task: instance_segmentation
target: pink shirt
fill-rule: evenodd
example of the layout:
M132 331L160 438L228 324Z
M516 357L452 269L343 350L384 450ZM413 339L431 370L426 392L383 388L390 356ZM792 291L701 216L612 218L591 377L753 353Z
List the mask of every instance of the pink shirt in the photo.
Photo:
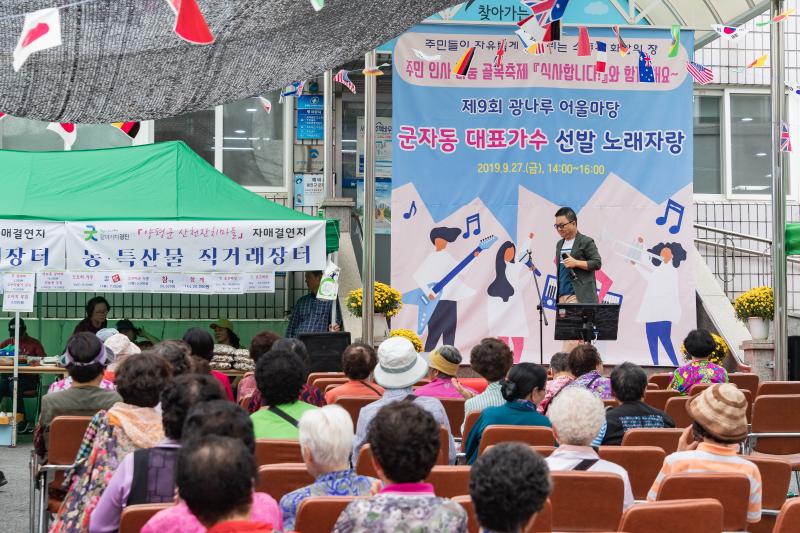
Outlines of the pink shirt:
M438 398L455 398L462 399L464 398L455 387L451 384L451 378L447 377L448 378L439 377L429 383L414 390L414 394L418 396L422 396ZM476 394L478 393L472 389L465 387L468 390Z
M181 501L176 505L158 512L145 524L140 533L205 533L206 529L191 512L185 502ZM275 499L264 493L254 492L250 520L258 522L265 522L270 524L277 530L283 530L283 522L281 513Z
M234 401L234 397L230 381L227 376L223 373L219 371L215 370L211 370L211 375L221 382L224 388L228 399L231 401Z

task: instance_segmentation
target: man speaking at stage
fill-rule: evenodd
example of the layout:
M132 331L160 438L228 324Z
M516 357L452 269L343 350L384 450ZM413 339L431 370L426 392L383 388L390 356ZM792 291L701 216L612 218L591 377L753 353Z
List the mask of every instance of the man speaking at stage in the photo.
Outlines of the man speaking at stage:
M556 245L556 261L558 266L557 287L558 303L598 303L597 291L594 271L601 269L601 258L595 243L593 239L578 232L576 214L571 207L562 207L555 214L555 229L562 238Z

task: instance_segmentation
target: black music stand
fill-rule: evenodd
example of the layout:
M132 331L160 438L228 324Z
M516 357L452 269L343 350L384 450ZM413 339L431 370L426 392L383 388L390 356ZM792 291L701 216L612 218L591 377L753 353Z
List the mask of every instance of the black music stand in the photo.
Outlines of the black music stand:
M590 304L569 303L565 304L557 304L554 340L581 340L588 343L598 340L616 340L618 327L620 304Z

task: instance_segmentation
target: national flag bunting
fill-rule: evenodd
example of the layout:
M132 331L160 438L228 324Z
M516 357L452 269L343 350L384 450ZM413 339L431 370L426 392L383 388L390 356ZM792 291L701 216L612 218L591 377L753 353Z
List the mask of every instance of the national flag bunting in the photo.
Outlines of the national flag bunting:
M672 39L668 55L669 58L673 58L677 56L679 52L680 46L680 25L672 25L671 31Z
M753 61L747 66L745 70L753 68L757 68L764 67L770 54L766 53Z
M613 26L613 30L617 37L618 41L619 50L619 54L624 57L630 52L630 48L628 46L621 37L620 29L618 25Z
M119 129L132 139L135 139L140 129L140 123L135 121L129 121L125 122L113 122L111 125Z
M701 64L690 61L687 64L687 70L696 83L703 85L708 84L713 82L713 71L712 69Z
M315 11L319 11L323 9L325 5L325 0L311 0L312 7L313 7Z
M6 113L2 112L0 112L0 120L1 120L7 117L8 115Z
M577 53L578 56L591 56L591 45L587 26L580 26L579 29L578 50Z
M569 0L521 0L521 3L530 9L539 22L540 27L545 27L553 22L561 19L568 5Z
M526 18L519 21L517 24L520 30L524 31L533 41L540 41L544 39L546 31L546 28L541 26L535 15L531 15Z
M750 29L743 26L738 27L716 24L711 26L716 33L726 41L736 41L749 33Z
M503 38L498 47L495 57L493 61L493 65L496 69L502 67L503 61L503 56L506 50L506 40Z
M604 41L599 41L595 44L597 49L596 56L595 69L596 73L605 73L606 69L607 61L607 45Z
M59 8L48 8L26 14L20 36L13 54L13 69L18 72L31 54L50 48L62 45Z
M639 51L639 81L642 83L651 83L655 82L654 77L654 71L651 57L647 54L645 52Z
M765 22L757 22L755 27L761 27L769 25L775 23L779 23L786 19L796 11L794 8L791 8L777 15L770 20Z
M468 72L475 53L476 47L469 47L463 54L459 60L455 65L453 69L454 74L462 76L466 76Z
M530 38L530 37L527 33L520 29L515 32L524 48L528 53L536 55L544 53L545 49L545 44L542 42L538 42Z
M300 97L303 93L305 81L295 81L285 88L287 89L280 94L281 98L289 96Z
M75 124L52 122L47 127L47 129L54 132L60 136L64 143L64 150L70 150L76 139L76 129Z
M173 31L184 40L192 44L210 44L214 42L214 37L207 24L203 14L195 0L166 0L176 15Z
M800 95L800 82L796 82L786 81L785 84L793 94Z
M780 152L792 152L789 130L788 126L786 122L782 122L781 125L780 148Z
M339 83L343 85L349 89L352 94L356 94L357 90L355 84L350 80L349 75L347 70L341 69L337 73L333 78L334 81Z
M268 114L270 114L272 109L272 104L270 100L262 96L259 96L258 98L263 110Z

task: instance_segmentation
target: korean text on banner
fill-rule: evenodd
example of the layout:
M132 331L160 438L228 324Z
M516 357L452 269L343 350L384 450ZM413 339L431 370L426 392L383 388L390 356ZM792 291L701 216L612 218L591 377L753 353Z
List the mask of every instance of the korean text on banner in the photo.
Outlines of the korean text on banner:
M65 228L63 222L45 222L22 220L0 220L0 271L5 272L15 271L24 272L33 272L45 269L63 269L65 265Z
M73 272L63 271L42 271L36 274L36 287L39 292L116 292L226 294L271 293L275 292L275 272L227 273L176 273L121 270L116 272L84 271Z
M423 337L426 352L442 344L454 344L465 354L484 337L503 338L513 350L516 361L539 361L536 280L541 288L543 305L551 324L544 331L543 362L563 347L552 332L559 287L569 290L569 276L560 270L555 248L560 238L553 226L557 209L569 205L577 214L577 231L593 239L603 260L595 275L598 300L621 305L618 340L597 342L605 363L679 364L681 339L696 325L694 276L687 259L693 248L692 213L692 79L685 70L693 44L690 31L683 35L674 56L670 58L671 32L653 29L626 29L625 40L634 54L608 54L600 72L595 55L578 55L578 29L566 28L559 42L547 43L532 56L503 28L429 30L421 26L398 37L393 55L393 157L391 285L402 292L405 304L391 326L414 329ZM453 67L468 47L477 51L464 75L453 75ZM592 28L593 48L616 40L610 30ZM507 43L501 67L496 65L494 53L505 39ZM433 61L421 61L415 51L442 57ZM591 287L581 293L586 302L591 298Z
M277 272L323 270L326 264L325 220L302 221L181 221L175 222L135 221L67 222L67 271L107 271L111 272L131 270L157 272Z
M34 298L35 274L27 272L14 272L3 274L3 301L2 312L33 312Z

